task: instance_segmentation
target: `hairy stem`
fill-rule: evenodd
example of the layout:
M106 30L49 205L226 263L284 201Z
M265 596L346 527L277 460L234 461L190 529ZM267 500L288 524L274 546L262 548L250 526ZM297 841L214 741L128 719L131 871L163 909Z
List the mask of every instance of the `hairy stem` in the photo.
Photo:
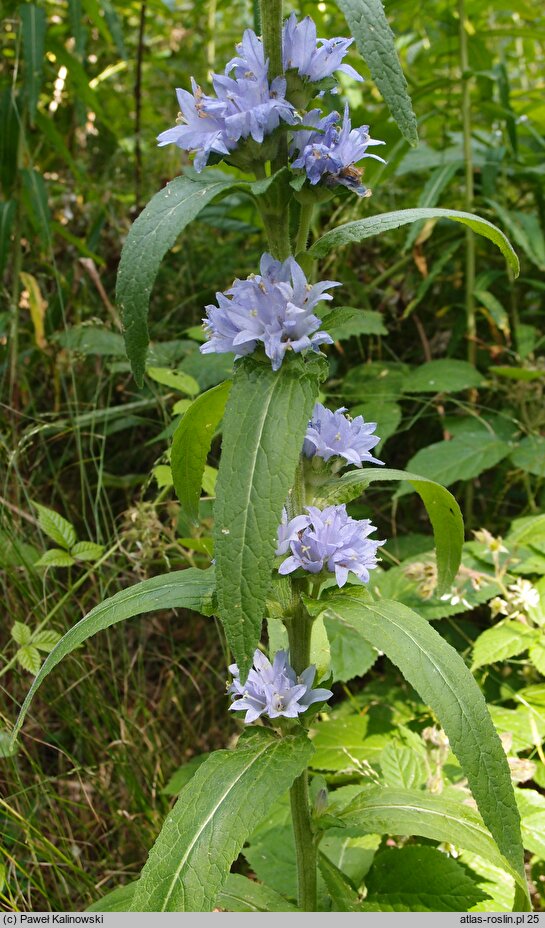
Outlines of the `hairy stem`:
M269 60L268 76L270 81L283 74L282 49L282 30L283 4L282 0L261 0L261 26L265 60Z
M314 204L302 204L300 213L299 224L295 247L295 254L306 251L311 223L314 211Z
M317 851L311 816L308 783L308 772L306 771L294 781L290 791L290 800L295 842L298 886L298 906L301 911L312 912L317 910ZM312 622L301 603L288 628L290 651L290 661L296 672L300 673L310 664L310 649Z

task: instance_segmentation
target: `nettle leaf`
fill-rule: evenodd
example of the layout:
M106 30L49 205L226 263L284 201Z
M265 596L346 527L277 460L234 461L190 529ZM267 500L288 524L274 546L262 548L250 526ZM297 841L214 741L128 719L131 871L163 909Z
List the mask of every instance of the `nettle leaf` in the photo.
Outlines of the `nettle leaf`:
M412 146L416 146L418 142L417 122L412 107L407 85L397 53L394 36L388 22L381 0L335 0L343 13L360 52L370 70L372 76L402 134Z
M57 548L53 548L46 551L34 564L35 567L69 567L76 563L75 559L65 550Z
M531 474L542 478L545 477L545 437L534 435L523 438L515 450L511 453L510 458L513 464L524 471Z
M426 508L434 531L438 576L437 589L439 593L449 588L460 566L464 536L463 520L459 505L452 495L443 485L418 474L390 469L362 469L344 474L340 479L332 480L325 484L321 491L324 501L328 504L348 502L360 495L371 483L379 481L407 481L419 494Z
M460 655L451 647L427 621L405 606L385 600L370 604L361 603L339 596L335 602L328 601L327 608L329 615L338 615L346 622L352 622L374 647L384 652L436 714L449 739L451 747L463 769L482 816L501 852L519 874L524 875L520 823L505 753L489 714L483 695Z
M76 542L76 533L73 525L54 510L49 509L37 503L33 503L38 513L38 519L41 529L57 544L63 548L70 549Z
M33 635L32 640L32 645L36 648L47 653L51 652L60 640L62 635L52 630L42 630Z
M388 787L412 788L422 787L426 781L425 749L421 740L416 736L419 743L416 749L414 744L404 745L396 741L389 742L381 753L380 764L383 780Z
M71 549L70 553L77 561L96 561L101 557L105 550L104 545L88 541L82 541L75 544Z
M407 464L408 469L420 472L427 478L436 480L446 487L460 480L469 480L492 468L512 451L512 443L507 442L495 434L482 431L466 432L457 435L451 440L434 443L418 451ZM400 496L409 491L401 488L396 495Z
M263 727L246 730L234 751L219 751L212 754L193 776L166 819L161 832L150 853L141 875L131 907L131 911L211 911L230 870L245 841L257 823L264 818L275 802L291 785L293 781L305 768L313 751L312 745L305 734L291 735L281 738Z
M513 621L507 621L492 628L485 630L476 640L474 644L472 671L484 665L501 661L519 654L528 649L536 640L535 631L519 622Z
M254 881L240 874L233 873L228 875L226 882L217 899L218 906L229 912L295 912L299 911L296 906L291 903L269 886Z
M499 867L515 879L516 885L514 911L531 911L524 872L519 865L515 868L498 850L497 846L477 813L461 801L443 796L435 796L420 790L387 789L380 787L367 787L338 815L350 831L365 834L416 835L440 842L445 842L469 850Z
M16 657L19 664L26 670L35 675L38 673L41 663L41 657L38 650L31 645L23 645L16 653Z
M222 418L231 387L231 381L227 381L205 392L192 403L175 430L172 441L171 460L172 477L177 497L186 516L196 522L198 518L198 508L206 460L214 434Z
M201 211L213 199L233 186L233 181L203 178L198 182L184 176L178 176L154 196L132 226L122 251L117 280L117 301L122 312L124 321L126 350L138 385L142 386L149 339L147 321L150 295L161 262L165 254L174 244L179 234Z
M410 846L398 849L388 848L378 854L366 879L366 902L397 906L408 907L411 911L454 912L465 912L487 897L457 861L434 848L425 846Z
M11 636L18 645L25 645L30 642L32 635L31 629L23 623L16 621L11 628Z
M214 569L200 570L191 568L183 571L175 571L165 576L151 578L119 592L94 608L65 634L47 657L24 701L12 734L12 741L16 738L35 693L45 678L61 660L94 634L129 618L157 610L163 609L186 608L209 616L212 612L212 598L214 590Z
M466 225L476 233L492 241L502 252L516 277L519 272L519 261L509 241L501 230L488 221L470 213L438 208L417 208L387 213L347 223L327 232L310 247L309 254L316 258L320 258L343 245L357 243L365 239L420 220L447 219Z
M307 426L318 391L318 376L322 369L321 364L294 357L285 359L279 371L273 372L269 363L247 358L238 363L224 417L223 444L216 489L214 544L219 615L225 629L228 641L244 679L260 637L282 509L293 482Z
M470 388L482 386L484 379L478 370L471 364L465 361L445 359L431 361L420 366L407 375L403 387L405 393L422 393L459 392Z

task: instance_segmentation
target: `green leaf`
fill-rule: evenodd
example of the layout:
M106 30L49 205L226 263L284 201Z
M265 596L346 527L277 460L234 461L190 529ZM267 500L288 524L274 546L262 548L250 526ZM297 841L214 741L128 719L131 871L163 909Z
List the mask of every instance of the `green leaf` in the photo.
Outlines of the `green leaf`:
M340 620L331 620L326 617L325 626L330 647L331 671L333 682L346 682L356 677L363 676L374 664L378 656L376 650L372 648L361 634L350 625L347 625Z
M497 328L507 336L510 336L510 326L508 314L498 299L491 293L485 290L474 290L474 297L481 303L485 310L484 315L488 316Z
M51 237L50 232L51 217L48 200L47 186L42 175L33 169L25 168L20 170L23 188L23 198L27 215L36 234L44 251L49 245Z
M265 729L254 728L246 731L234 751L218 751L211 755L186 786L167 818L143 869L131 907L131 911L210 911L244 842L253 829L306 766L313 750L311 743L304 734L280 737Z
M38 673L41 663L41 658L38 650L31 645L23 645L16 653L16 657L19 664L26 670L35 675Z
M444 486L418 474L390 469L364 469L346 473L339 479L327 482L322 491L323 500L328 504L347 502L357 497L372 483L378 481L408 481L420 496L426 508L434 531L438 576L438 593L449 588L457 573L461 559L464 536L463 520L459 506L455 499Z
M125 354L125 347L123 338L121 334L110 330L102 326L74 325L67 328L56 336L56 340L63 348L80 354L118 357L123 358Z
M286 358L279 371L273 372L269 364L247 358L238 363L224 417L223 442L216 490L214 544L219 615L243 679L248 671L260 636L282 510L293 481L307 425L318 390L318 373L322 365L296 358Z
M376 421L378 430L380 436L380 440L374 452L376 454L390 436L396 434L399 425L402 417L402 412L400 406L396 403L390 402L380 396L375 398L373 397L351 408L350 414L353 418L358 415L362 415L367 423Z
M383 905L408 907L410 911L453 912L464 912L486 897L460 864L437 849L426 846L410 846L398 849L388 848L377 855L366 879L366 902Z
M465 361L445 359L431 361L419 366L406 377L403 388L405 393L424 393L457 392L482 385L484 381L483 377L473 365Z
M410 609L402 605L385 600L370 604L358 603L340 595L335 602L328 602L328 612L354 624L374 647L384 652L436 714L449 739L451 747L463 769L484 821L502 853L517 872L524 875L519 819L505 753L488 712L483 695L460 655L447 643L431 625Z
M346 244L356 243L374 235L383 233L407 224L421 220L442 219L449 219L466 225L476 233L488 239L500 248L515 276L519 274L519 264L517 256L505 235L493 224L473 214L451 210L435 208L415 208L387 213L347 223L327 232L310 247L309 252L314 258L320 258Z
M126 885L117 887L95 902L84 911L89 912L128 912L130 908L137 884L137 880Z
M325 883L332 900L333 906L333 911L340 912L349 912L354 911L358 901L358 895L355 888L345 874L324 854L319 851L318 858L318 864Z
M347 21L358 48L370 70L372 76L402 134L413 147L418 143L417 125L405 79L397 53L394 36L388 22L381 0L336 0Z
M385 789L380 787L372 787L365 790L338 815L351 831L356 830L364 834L418 835L435 841L448 843L469 850L499 866L515 879L517 886L516 911L531 911L524 873L518 864L516 869L498 850L495 843L478 814L462 802L443 796L434 796L418 790Z
M19 15L21 19L24 60L23 77L30 124L34 127L34 118L43 77L44 44L47 20L45 10L30 3L22 3L18 10Z
M73 525L61 516L60 514L37 503L33 503L38 513L38 518L39 524L44 533L50 537L55 543L66 549L70 549L76 542L76 533Z
M16 211L16 206L15 201L11 200L10 201L0 202L0 278L2 278L7 259L9 252L11 240L11 231Z
M486 630L474 642L472 671L484 665L501 661L519 654L528 649L535 640L535 635L531 629L517 621L508 621Z
M122 251L117 280L117 300L123 315L125 330L126 350L138 385L142 386L149 339L147 321L150 294L161 262L165 254L172 246L183 229L219 194L229 189L234 183L230 180L223 181L204 179L199 183L180 175L154 196L132 226Z
M252 880L240 874L233 873L228 875L226 882L217 899L217 905L228 912L298 912L297 908L272 888Z
M384 782L388 787L399 788L414 788L422 787L426 780L425 749L421 740L416 735L418 746L412 743L405 745L397 741L392 741L387 744L380 756L380 765ZM407 737L415 734L411 731Z
M146 367L146 373L152 380L182 393L194 396L198 394L200 389L199 385L195 379L183 371L179 370L172 370L168 368L150 367Z
M28 626L23 623L16 621L11 628L11 636L18 645L25 645L29 643L32 635L31 630Z
M53 630L42 630L33 635L32 640L32 645L38 649L47 653L51 652L61 639L61 635Z
M17 753L18 749L18 745L12 743L9 732L0 729L0 759L11 757ZM2 888L0 884L0 893Z
M545 437L536 435L524 437L515 450L511 453L510 458L514 465L526 472L542 478L545 477Z
M227 381L202 394L192 403L175 430L172 441L171 464L174 487L183 512L190 519L197 523L199 501L206 460L214 434L222 418L231 387L231 382Z
M541 674L545 676L545 643L543 640L543 634L542 630L539 634L539 638L536 637L534 644L530 648L529 653L529 657L534 666Z
M54 548L46 551L34 564L35 567L69 567L76 563L75 559L66 551L58 548Z
M457 163L447 163L439 166L431 173L420 194L417 205L420 207L435 207L442 192L452 179L458 168ZM423 221L415 224L409 232L404 247L404 251L408 251L414 244L424 225Z
M156 610L182 608L193 610L209 616L212 612L212 597L214 590L214 573L212 569L204 571L193 568L181 571L175 571L167 575L149 579L117 593L94 608L65 634L46 659L21 708L12 736L15 740L37 689L50 672L61 660L94 634L129 618Z
M492 468L510 453L511 445L493 433L481 431L458 434L451 440L434 443L418 451L407 464L408 469L419 472L429 479L436 480L446 487L460 480L469 480ZM409 491L401 489L396 495L400 496Z
M384 324L383 317L379 312L359 309L347 306L339 306L321 315L323 329L336 341L342 341L356 335L387 335L388 332Z
M20 116L15 88L11 84L0 91L0 181L5 197L9 198L12 194L18 170L19 128Z
M362 716L350 716L346 718L335 718L322 722L317 726L313 741L316 751L312 759L312 769L347 773L361 772L362 766L373 765L379 762L382 751L391 737L393 726L368 715Z
M193 757L175 771L170 778L167 784L161 792L166 795L176 796L180 793L182 788L186 785L198 769L209 757L209 753L204 753Z
M104 545L102 545L88 541L82 541L76 543L71 549L70 554L78 561L96 561L101 557L105 549Z

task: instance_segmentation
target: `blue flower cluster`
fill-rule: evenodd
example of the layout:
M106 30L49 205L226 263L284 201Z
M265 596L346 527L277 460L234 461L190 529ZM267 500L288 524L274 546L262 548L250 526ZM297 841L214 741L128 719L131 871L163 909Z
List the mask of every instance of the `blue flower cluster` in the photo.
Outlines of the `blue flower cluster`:
M329 689L312 689L317 669L312 665L298 676L290 665L288 653L284 651L277 652L272 663L256 648L252 668L244 685L240 681L238 665L234 664L228 668L234 679L228 689L232 696L233 701L230 709L234 711L247 711L244 720L247 724L255 721L264 714L273 720L279 717L294 718L306 711L311 704L327 700L333 695Z
M370 451L381 439L373 433L376 428L376 423L366 423L361 415L354 418L344 415L346 408L342 407L335 412L324 407L321 403L317 402L308 426L302 452L309 458L316 456L327 462L333 457L343 457L347 463L360 467L364 461L381 465L385 463L371 456Z
M310 128L295 132L291 148L291 156L298 154L292 162L292 168L303 168L311 185L317 185L322 179L327 186L343 185L361 196L370 196L370 191L361 184L362 169L355 168L355 164L365 158L373 158L384 163L384 159L367 151L367 147L384 143L370 138L368 125L352 130L348 105L346 103L342 125L338 126L339 114L334 112L322 118L320 110L311 110L305 117L305 126Z
M202 353L216 353L235 352L237 359L252 352L261 343L275 371L279 368L287 351L291 350L297 353L309 348L317 352L321 344L332 343L331 336L320 330L321 320L312 312L320 301L333 299L327 290L340 284L334 281L324 281L314 284L309 284L303 270L292 257L282 262L273 259L268 253L261 257L260 275L252 275L245 280L236 280L227 292L215 294L219 305L209 305L205 307L207 315L204 322L210 339L200 349Z
M376 529L369 520L355 520L348 515L345 505L336 505L321 510L314 506L306 507L308 515L300 515L289 521L285 512L278 533L277 555L290 554L278 569L283 576L300 568L314 574L327 570L334 574L339 588L345 585L350 571L363 582L369 582L369 571L377 566L377 550L385 541L372 541L367 537Z
M275 77L270 83L268 76L269 61L265 59L262 41L251 29L247 29L234 57L227 63L224 73L211 75L215 95L206 95L192 78L192 92L180 89L176 91L180 109L178 124L158 135L159 146L174 144L183 149L195 153L194 164L196 170L201 171L212 154L232 158L240 143L251 138L260 144L283 123L294 127L290 150L293 169L302 169L313 187L321 181L327 186L343 185L363 197L369 193L361 182L361 171L354 165L364 158L372 157L382 161L378 156L367 152L367 147L383 143L370 138L368 125L352 130L347 105L342 123L337 112L322 117L319 109L300 114L289 99L288 82L285 77ZM317 96L321 82L340 70L358 81L362 77L342 60L353 40L337 37L329 40L317 38L315 22L307 16L300 23L293 12L283 27L283 65L288 77L293 73L310 91L310 96Z

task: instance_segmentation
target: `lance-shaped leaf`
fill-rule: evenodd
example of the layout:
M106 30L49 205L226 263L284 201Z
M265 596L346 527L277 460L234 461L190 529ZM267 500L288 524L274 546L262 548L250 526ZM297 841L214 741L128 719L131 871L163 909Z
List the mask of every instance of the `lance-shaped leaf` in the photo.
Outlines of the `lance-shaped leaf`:
M7 258L9 252L10 244L11 230L16 211L16 205L14 200L9 201L0 202L0 278L2 277Z
M408 92L407 84L398 58L394 36L388 22L381 0L335 0L344 15L361 54L368 66L372 76L401 132L410 144L414 146L418 143L418 136L416 119Z
M65 634L47 657L24 701L12 735L12 743L17 736L35 693L45 678L63 658L96 633L134 616L162 609L184 608L210 615L213 609L212 600L214 589L214 569L200 570L191 568L146 580L116 594L95 607Z
M392 469L364 469L347 472L340 479L328 481L321 491L326 504L349 502L361 494L372 482L389 481L408 481L418 493L423 501L431 521L434 533L438 576L437 589L439 594L451 586L460 565L464 535L463 518L458 503L450 492L443 486L428 479L414 474Z
M222 418L231 386L231 381L226 381L198 397L188 409L174 432L171 453L171 467L174 487L184 513L195 522L198 517L198 506L206 460L214 433Z
M445 842L469 850L507 872L515 880L516 888L514 911L530 911L528 892L523 871L512 866L511 862L499 852L497 846L477 813L462 802L447 797L430 795L420 790L408 790L372 787L362 791L339 815L351 834L377 834L416 835L440 842Z
M24 60L24 87L27 100L30 123L34 126L34 118L43 77L44 49L44 44L46 28L46 15L45 10L30 3L25 3L20 6L18 11L21 19Z
M507 860L502 856L477 812L468 807L459 800L442 796L433 796L419 790L392 788L371 787L365 789L339 814L350 834L363 834L370 833L416 835L437 841L449 843L477 854L509 874L514 879L516 888L515 901L518 911L528 910L528 899L525 879L512 868ZM391 892L397 892L394 884Z
M353 624L372 645L387 655L437 716L463 769L480 812L500 851L515 871L524 877L523 852L520 831L520 821L504 749L490 717L483 695L460 655L448 644L430 624L406 606L385 600L367 604L339 595L332 603L328 601L327 608L330 615L337 615L346 623Z
M423 220L448 219L462 224L470 228L476 233L492 241L501 251L516 277L519 272L519 262L516 254L504 233L490 222L473 214L441 208L416 208L387 213L347 223L327 232L310 247L309 252L314 258L319 258L343 245L357 243L365 239L391 230L410 223Z
M273 372L269 363L248 358L238 363L224 417L223 444L216 489L214 550L219 614L243 679L248 671L260 636L282 510L293 481L308 422L318 390L318 380L321 364L293 357L285 359L279 372Z
M276 801L291 785L294 779L304 770L313 751L312 745L304 733L280 738L268 729L251 728L242 736L235 750L214 752L201 766L183 790L177 802L167 817L160 834L151 851L138 883L131 907L132 911L210 911L245 840Z
M233 180L204 180L197 182L185 176L178 176L154 196L132 226L123 248L118 272L116 296L118 304L123 313L126 348L136 381L142 385L149 339L147 321L150 294L161 262L168 249L172 247L181 231L193 220L210 201L233 185Z

